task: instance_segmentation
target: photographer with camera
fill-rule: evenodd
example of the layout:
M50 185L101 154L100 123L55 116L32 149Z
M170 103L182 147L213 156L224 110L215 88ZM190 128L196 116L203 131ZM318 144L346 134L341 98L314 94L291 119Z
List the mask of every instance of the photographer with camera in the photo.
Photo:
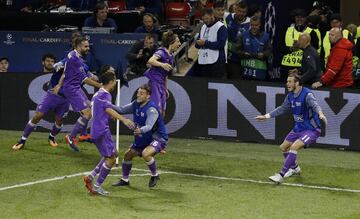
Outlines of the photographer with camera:
M144 40L141 40L132 46L130 50L127 54L126 57L128 60L129 64L128 73L132 74L141 75L144 73L147 68L146 62L147 64L147 62L157 49L157 46L155 42L155 36L151 34L149 34L145 36Z

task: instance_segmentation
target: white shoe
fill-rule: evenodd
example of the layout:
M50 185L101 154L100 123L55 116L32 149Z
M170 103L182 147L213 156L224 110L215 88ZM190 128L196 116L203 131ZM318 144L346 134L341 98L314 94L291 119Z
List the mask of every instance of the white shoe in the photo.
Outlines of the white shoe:
M300 175L301 170L300 166L297 166L297 167L293 169L291 168L288 170L284 176L284 178L286 178L290 177L294 175Z
M278 173L274 175L269 177L269 181L270 180L275 183L280 184L284 181L283 177Z

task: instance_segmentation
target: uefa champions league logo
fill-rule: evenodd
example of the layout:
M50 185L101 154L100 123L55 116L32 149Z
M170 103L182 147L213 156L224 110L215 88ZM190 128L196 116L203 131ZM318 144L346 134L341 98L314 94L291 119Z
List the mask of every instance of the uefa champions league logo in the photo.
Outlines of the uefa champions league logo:
M6 40L2 42L4 42L4 44L9 45L11 45L15 43L16 42L12 41L12 36L13 38L12 34L8 33L7 35L6 33Z
M276 29L276 12L275 7L272 2L271 0L267 5L267 7L265 13L265 31L270 34L271 43L272 43L275 35Z

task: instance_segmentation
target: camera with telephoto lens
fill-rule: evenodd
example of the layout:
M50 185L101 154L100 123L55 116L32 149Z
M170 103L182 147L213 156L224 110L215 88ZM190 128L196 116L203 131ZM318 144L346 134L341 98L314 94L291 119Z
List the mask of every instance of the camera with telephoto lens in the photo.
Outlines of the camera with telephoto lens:
M143 58L145 61L146 62L149 60L155 51L152 49L148 48L144 48L143 51Z
M319 14L321 15L325 15L326 17L330 17L333 13L333 12L328 5L327 5L322 1L314 1L312 10L319 10Z

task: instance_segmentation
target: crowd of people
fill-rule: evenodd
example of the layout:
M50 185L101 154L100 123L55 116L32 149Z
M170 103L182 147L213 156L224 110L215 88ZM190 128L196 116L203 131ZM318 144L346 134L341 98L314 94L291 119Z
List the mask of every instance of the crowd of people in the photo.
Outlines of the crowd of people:
M343 25L341 16L334 13L328 8L314 6L313 10L308 13L302 9L295 9L290 14L293 22L287 29L280 45L273 45L270 35L264 31L263 9L255 5L248 5L245 1L235 2L230 5L231 1L216 1L211 4L207 4L208 1L202 1L201 18L203 25L195 42L195 47L200 51L190 75L205 77L211 77L234 80L242 80L285 81L289 73L295 72L302 76L301 82L315 89L322 86L337 87L351 87L357 84L360 67L359 59L360 53L360 43L357 39L360 35L360 29L354 24ZM148 61L161 42L159 27L159 22L163 17L163 5L155 1L129 1L127 7L128 9L141 10L143 18L143 24L135 29L135 33L147 33L148 35L133 46L127 54L128 66L126 73L141 75L146 71ZM108 17L109 8L108 1L79 1L80 5L75 5L72 1L68 1L67 5L75 10L85 10L93 9L93 16L88 17L84 22L84 27L109 27L116 31L118 27L115 21ZM22 7L30 7L34 9L40 6L40 1L24 1L13 2L10 8L14 10L22 10ZM0 72L8 71L10 60L3 56L0 61ZM274 63L273 54L273 47L277 48L277 55L281 55L282 59L280 63ZM275 76L270 73L276 64L280 66L280 75ZM63 3L67 1L48 1L49 4ZM96 71L100 71L100 66L96 66Z
M358 38L360 29L354 24L350 24L345 27L339 14L327 12L323 15L321 10L315 9L309 13L302 9L296 9L291 12L293 22L287 29L282 41L284 45L273 45L269 34L262 30L263 23L260 10L251 11L252 17L248 16L249 7L245 1L241 1L232 7L233 12L229 13L221 2L214 5L214 9L203 9L202 18L204 23L195 46L199 49L199 56L193 73L200 76L242 80L286 81L287 77L290 73L297 73L302 77L301 82L315 89L322 86L335 87L351 87L355 85L359 66L358 58L360 54ZM270 74L271 66L275 65L273 58L273 47L277 48L276 52L282 56L280 67L280 77L276 78Z

